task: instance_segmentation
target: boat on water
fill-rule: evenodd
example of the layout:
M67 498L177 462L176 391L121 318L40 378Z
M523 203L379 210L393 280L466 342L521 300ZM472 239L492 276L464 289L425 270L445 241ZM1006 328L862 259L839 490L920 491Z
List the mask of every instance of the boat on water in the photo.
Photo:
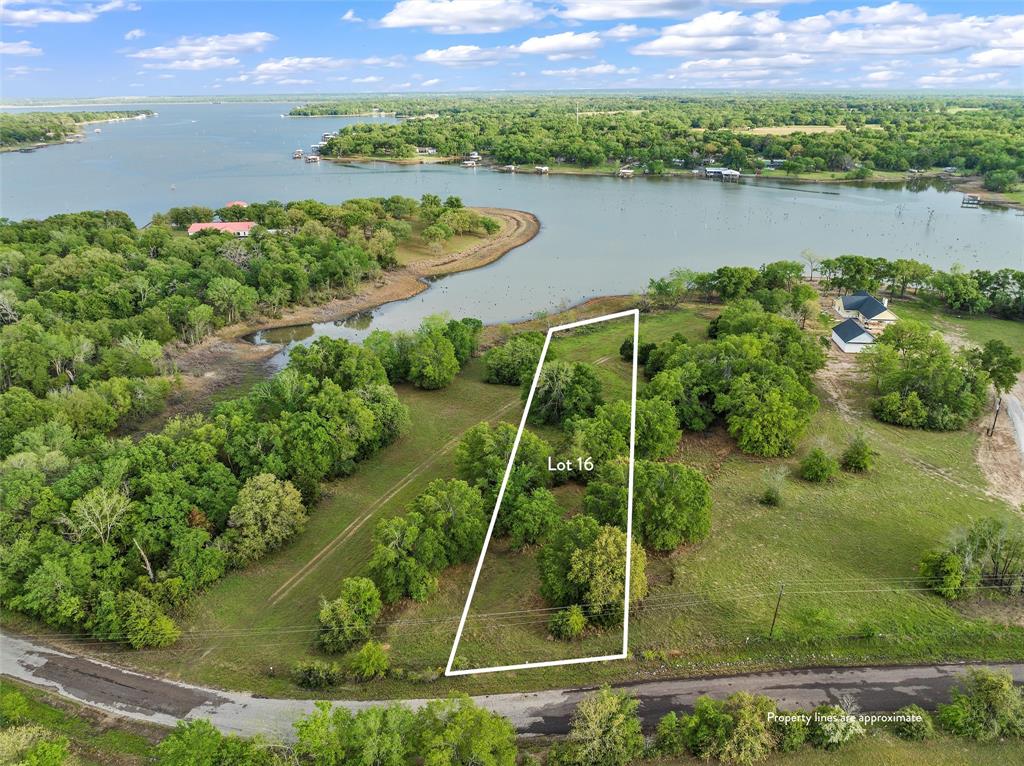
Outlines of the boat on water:
M305 157L305 163L319 163L320 159L319 155L309 155Z
M98 134L102 132L103 131L99 128L95 128L93 131L94 134Z
M303 149L296 149L292 154L292 159L302 159L304 155Z

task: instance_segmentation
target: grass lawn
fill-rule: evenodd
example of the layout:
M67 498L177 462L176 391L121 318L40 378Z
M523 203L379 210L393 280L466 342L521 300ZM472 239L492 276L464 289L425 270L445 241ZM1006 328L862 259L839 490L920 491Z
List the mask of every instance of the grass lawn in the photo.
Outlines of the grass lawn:
M372 684L334 687L331 697L436 696L450 689L478 693L593 683L654 676L736 672L773 667L1024 657L1024 630L969 616L919 587L916 568L922 554L963 524L985 515L1011 517L1009 506L986 495L984 478L971 458L976 437L972 432L935 433L895 428L869 418L858 391L851 391L841 412L825 398L796 456L787 460L763 460L741 455L721 430L685 436L677 459L704 469L713 485L713 529L708 541L665 555L648 555L649 597L631 618L631 648L636 660L424 682L446 662L474 567L467 565L444 572L437 593L424 603L401 602L387 610L379 626L398 676ZM320 596L334 597L340 578L365 571L375 520L398 513L433 478L454 476L453 448L463 431L484 419L518 422L521 411L519 389L482 383L482 363L476 359L445 392L425 392L401 386L398 393L412 410L413 430L401 440L360 465L353 476L330 485L304 533L282 551L213 585L182 621L185 637L171 650L111 653L119 660L193 681L286 696L308 696L287 677L294 661L317 655L315 617ZM858 430L881 452L876 469L864 476L843 475L825 487L787 478L782 508L769 509L757 503L766 467L794 468L801 455L818 443L837 455ZM495 556L496 588L483 605L487 612L536 608L536 571L529 554ZM625 385L618 347L629 328L610 326L558 340L556 351L563 359L608 359L599 366L609 385ZM703 306L641 317L641 338L657 342L680 330L698 342L714 309ZM495 627L502 646L511 651L552 650L541 620ZM579 656L600 652L607 635L590 635L571 650ZM773 637L767 637L778 590L784 582L787 588ZM1004 329L998 320L977 320L969 332L998 332ZM591 315L621 308L621 298L591 304ZM569 504L579 502L578 488L559 489ZM972 613L989 613L983 602Z
M473 234L458 234L442 242L439 248L435 248L423 241L421 234L425 226L420 220L412 220L412 237L398 245L395 254L400 266L407 266L418 261L436 258L442 255L450 255L466 249L477 243L490 238L490 236Z
M972 344L981 345L990 340L997 339L1004 341L1019 355L1024 355L1024 323L983 315L976 316L952 313L943 308L930 306L924 300L903 300L897 299L892 301L892 308L898 316L921 321L942 332L961 336Z

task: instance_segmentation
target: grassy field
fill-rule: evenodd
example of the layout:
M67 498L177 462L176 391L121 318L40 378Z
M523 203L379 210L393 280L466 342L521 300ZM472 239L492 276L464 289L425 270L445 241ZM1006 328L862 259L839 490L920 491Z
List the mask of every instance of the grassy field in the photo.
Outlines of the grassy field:
M433 679L446 661L473 570L468 565L445 572L437 593L424 603L401 602L387 610L378 629L388 645L398 676L370 685L344 685L331 690L331 697L435 696L449 689L480 693L670 675L737 672L770 667L1024 657L1024 630L968 615L921 588L915 570L922 554L960 526L984 515L1011 516L1008 505L985 494L985 480L970 456L977 436L971 432L933 433L901 429L876 422L866 414L863 391L852 384L836 403L826 396L797 455L787 460L763 460L741 455L721 429L685 436L677 459L703 469L713 484L713 530L707 542L648 559L649 597L631 620L631 646L636 661L453 679ZM355 475L331 485L304 533L285 549L245 571L229 575L202 596L182 622L185 635L174 649L145 652L110 651L111 658L197 682L286 696L307 696L289 679L289 668L299 659L320 655L315 647L315 616L320 596L334 596L341 578L365 571L375 520L397 513L434 478L454 476L453 449L464 430L484 419L518 422L521 404L518 388L484 384L478 359L444 392L426 392L400 386L399 394L412 410L413 428L403 439L359 466ZM767 467L791 469L808 449L820 444L836 455L859 430L882 453L875 471L865 476L843 475L825 487L787 478L782 508L769 509L757 503ZM493 560L499 586L481 607L489 611L535 607L535 568L529 556L498 553ZM561 358L597 361L609 386L624 386L627 368L616 352L627 330L613 327L557 342ZM704 305L642 317L641 338L658 342L679 330L699 342L715 309ZM541 621L497 628L502 646L512 651L552 650ZM1012 333L1010 323L984 319L956 323L969 338ZM603 299L567 316L534 321L537 328L623 307L624 299ZM774 635L767 635L781 584L787 585ZM572 651L588 654L608 637L591 635ZM566 504L579 503L579 487L559 489ZM990 614L1003 605L972 604L971 614Z
M893 310L901 317L909 318L924 322L935 329L976 345L981 345L992 339L999 339L1011 346L1017 354L1024 355L1024 328L1021 323L985 315L974 316L949 312L944 309L919 300L897 300L892 301Z
M412 221L412 238L400 243L395 254L400 266L406 266L419 261L432 259L444 255L450 255L464 250L481 241L489 239L489 236L473 234L458 234L442 242L439 247L433 247L425 242L422 238L422 232L425 226L420 220Z

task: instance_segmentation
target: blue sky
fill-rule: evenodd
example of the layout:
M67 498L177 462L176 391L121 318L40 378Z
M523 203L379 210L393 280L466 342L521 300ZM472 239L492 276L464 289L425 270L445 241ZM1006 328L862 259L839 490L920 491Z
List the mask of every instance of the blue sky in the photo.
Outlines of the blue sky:
M923 91L1022 91L1024 66L1024 2L968 0L932 2L845 2L837 0L385 0L377 2L211 2L128 0L73 2L1 0L2 99L79 97L354 92L469 92L477 90L620 89L690 89Z

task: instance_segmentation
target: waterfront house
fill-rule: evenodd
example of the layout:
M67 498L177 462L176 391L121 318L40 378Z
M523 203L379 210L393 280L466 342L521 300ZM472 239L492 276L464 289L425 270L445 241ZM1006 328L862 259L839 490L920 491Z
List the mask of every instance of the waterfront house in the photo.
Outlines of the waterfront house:
M251 221L241 221L239 222L208 222L194 223L190 225L187 231L188 235L192 236L200 231L213 230L230 233L237 237L241 238L248 237L252 228L257 224Z
M535 166L534 171L539 174L549 174L549 166Z
M436 155L438 150L434 147L426 146L416 146L415 149L417 155Z
M635 171L631 168L621 167L618 172L618 177L623 178L634 178Z
M831 338L844 353L858 353L875 342L875 337L865 329L857 319L851 317L832 328Z
M517 169L517 166L513 164L508 164L510 165L505 165L500 168L500 172L511 173L515 173Z
M462 162L463 167L471 168L475 168L477 165L477 161L470 159Z
M835 298L833 305L834 310L842 317L855 319L865 328L876 335L881 333L890 324L898 320L898 316L888 308L888 298L883 298L879 300L865 291L859 291L852 294Z

